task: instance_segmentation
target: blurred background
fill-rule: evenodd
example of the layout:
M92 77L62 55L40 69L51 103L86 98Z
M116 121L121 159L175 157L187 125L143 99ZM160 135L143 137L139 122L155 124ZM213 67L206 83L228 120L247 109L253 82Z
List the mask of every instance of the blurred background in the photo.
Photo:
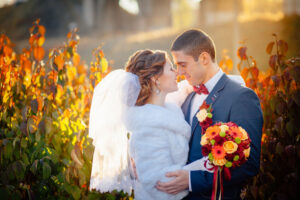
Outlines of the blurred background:
M189 28L199 28L205 31L212 37L216 44L218 61L226 55L233 59L235 67L237 63L236 50L244 43L248 48L248 54L255 58L259 68L263 70L268 68L268 57L265 52L267 44L273 39L272 33L276 33L278 37L288 42L289 46L289 52L288 57L300 55L300 0L0 0L0 32L8 35L16 45L15 50L20 53L23 48L28 46L29 30L32 24L37 18L41 18L41 24L47 27L45 49L52 48L61 45L70 30L77 28L81 38L78 51L82 58L88 63L91 59L93 49L101 45L108 60L113 68L122 68L131 54L139 49L160 49L169 51L172 42L178 34Z

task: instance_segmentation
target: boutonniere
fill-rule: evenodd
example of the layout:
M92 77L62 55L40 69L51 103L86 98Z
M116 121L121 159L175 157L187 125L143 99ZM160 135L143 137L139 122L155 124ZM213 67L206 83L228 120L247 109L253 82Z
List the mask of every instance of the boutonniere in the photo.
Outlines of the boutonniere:
M200 107L199 111L196 115L197 118L202 129L202 134L204 134L205 130L211 125L213 121L212 118L213 117L212 112L213 111L211 103L210 105L206 103L206 101L204 101L204 102Z

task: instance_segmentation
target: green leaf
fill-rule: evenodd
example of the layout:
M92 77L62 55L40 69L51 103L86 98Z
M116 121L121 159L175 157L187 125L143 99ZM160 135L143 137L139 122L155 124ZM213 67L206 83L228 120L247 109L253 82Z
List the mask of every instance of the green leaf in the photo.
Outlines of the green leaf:
M32 165L30 169L30 171L34 174L36 174L37 169L38 165L38 160L35 160Z
M13 170L15 174L15 177L18 178L16 179L20 181L24 179L24 176L26 168L25 164L22 161L18 160L20 161L15 161L12 166Z
M27 140L24 138L22 138L21 142L21 146L22 148L26 148L27 146Z
M286 129L289 135L292 136L293 136L294 126L294 124L292 120L288 122L287 121L286 128Z
M9 141L8 141L4 148L4 158L7 159L12 160L13 146L11 142Z
M64 183L63 188L64 186L65 191L66 191L70 194L72 195L75 200L80 199L81 194L81 190L76 186L68 184L69 183Z
M50 177L51 173L51 168L47 162L43 162L43 179L48 179Z

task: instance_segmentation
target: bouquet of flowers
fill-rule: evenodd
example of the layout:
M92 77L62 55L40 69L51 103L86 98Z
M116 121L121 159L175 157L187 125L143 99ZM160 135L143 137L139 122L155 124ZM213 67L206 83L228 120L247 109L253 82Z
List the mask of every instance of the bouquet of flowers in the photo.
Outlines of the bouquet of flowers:
M220 195L224 194L223 193L223 179L222 172L224 172L225 179L230 180L231 178L230 168L234 168L239 166L246 162L246 161L250 155L250 146L251 140L247 132L243 128L232 122L224 123L220 122L212 125L212 107L204 102L196 116L197 117L202 128L202 135L200 143L202 147L202 152L203 156L208 156L209 161L213 166L214 175L213 186L212 199L216 199L216 193L217 188L218 180L220 180L221 191ZM220 174L220 179L217 178Z
M246 161L250 154L250 143L251 141L249 137L247 132L241 127L231 122L226 123L216 123L215 125L208 127L204 133L201 138L202 152L203 156L208 156L211 163L215 166L220 167L233 168L242 165Z

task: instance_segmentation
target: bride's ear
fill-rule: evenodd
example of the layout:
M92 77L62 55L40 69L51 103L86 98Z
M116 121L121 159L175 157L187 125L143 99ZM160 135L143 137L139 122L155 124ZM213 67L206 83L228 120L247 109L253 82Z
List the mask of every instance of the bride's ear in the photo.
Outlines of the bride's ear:
M151 77L152 84L154 84L157 88L160 84L159 81L157 81L159 80L154 77Z

